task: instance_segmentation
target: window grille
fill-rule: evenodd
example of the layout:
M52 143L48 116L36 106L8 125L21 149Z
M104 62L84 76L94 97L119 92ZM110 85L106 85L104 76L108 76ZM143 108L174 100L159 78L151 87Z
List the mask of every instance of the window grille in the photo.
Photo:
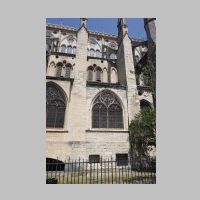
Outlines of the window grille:
M104 91L100 93L94 102L93 108L92 111L92 128L123 128L123 114L121 106L118 100L114 94L108 91Z
M65 111L66 107L65 103L65 99L63 95L58 88L53 85L50 84L46 86L46 127L49 128L63 128L64 124Z

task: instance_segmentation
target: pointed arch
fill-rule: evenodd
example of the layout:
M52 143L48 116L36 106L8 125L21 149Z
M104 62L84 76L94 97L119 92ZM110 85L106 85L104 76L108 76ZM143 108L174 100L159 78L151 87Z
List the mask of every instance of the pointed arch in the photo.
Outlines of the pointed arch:
M68 45L66 51L66 53L71 54L73 54L73 49L71 45Z
M103 71L103 80L102 81L104 82L108 82L108 73L106 68L104 68Z
M49 128L63 128L64 126L65 113L67 101L64 91L56 84L52 82L48 82L46 85L46 127Z
M70 78L72 69L72 65L69 63L66 64L65 78Z
M50 76L56 76L56 66L54 62L51 62L48 68L48 70L47 75Z
M95 69L96 73L96 81L101 82L102 80L102 69L100 67L96 67L96 71Z
M87 70L87 80L89 81L93 81L94 69L94 67L93 66L89 66Z
M108 90L103 90L97 95L93 103L92 110L92 128L122 128L124 127L123 120L123 111L122 106L118 98L112 91Z
M65 53L66 51L66 45L64 44L62 44L60 50L61 53Z
M62 69L63 65L60 61L58 64L57 62L56 69L56 77L60 77L62 74Z
M112 67L111 70L111 83L117 83L118 81L118 77L117 70L116 69Z

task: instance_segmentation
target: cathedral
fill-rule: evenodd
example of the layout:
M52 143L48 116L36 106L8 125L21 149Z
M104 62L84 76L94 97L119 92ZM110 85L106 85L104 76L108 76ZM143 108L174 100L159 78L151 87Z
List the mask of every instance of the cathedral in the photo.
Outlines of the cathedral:
M128 128L131 121L140 110L142 106L153 106L153 99L151 94L141 90L144 86L143 77L136 74L137 63L144 57L148 50L148 46L145 41L130 38L128 32L128 26L125 18L119 18L116 25L118 29L118 35L113 35L105 33L92 31L87 29L88 18L80 18L80 28L67 27L62 25L46 24L46 157L56 159L63 161L67 159L78 159L97 160L111 157L117 159L128 158L129 154L129 133Z

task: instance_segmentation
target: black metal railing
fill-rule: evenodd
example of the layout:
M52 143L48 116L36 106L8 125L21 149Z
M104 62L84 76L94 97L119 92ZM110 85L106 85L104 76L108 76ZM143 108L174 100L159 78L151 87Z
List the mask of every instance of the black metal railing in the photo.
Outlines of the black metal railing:
M53 160L47 160L46 165L46 183L49 184L56 184L54 183L61 184L156 184L156 164L155 160L149 159L142 159L114 160L112 159L102 160L102 157L99 161L91 162L91 161L79 159L80 160L68 160L64 162L57 160L51 159Z

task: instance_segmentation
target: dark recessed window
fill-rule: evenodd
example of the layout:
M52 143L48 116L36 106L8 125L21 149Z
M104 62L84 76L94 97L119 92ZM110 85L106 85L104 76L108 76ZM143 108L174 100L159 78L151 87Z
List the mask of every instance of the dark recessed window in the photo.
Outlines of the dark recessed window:
M89 162L92 163L100 163L100 155L89 155Z
M65 76L66 78L70 78L71 72L71 68L72 68L71 64L67 64L66 67L66 72Z
M59 87L54 84L47 84L46 89L46 127L49 128L63 128L64 124L65 111L66 107L65 98L61 91L60 91Z
M128 154L116 154L116 164L117 166L128 165Z
M101 82L101 69L99 67L96 71L96 81Z
M62 73L62 63L59 63L57 64L56 77L60 77Z
M92 81L93 79L93 71L94 71L93 67L89 67L88 70L88 81Z

